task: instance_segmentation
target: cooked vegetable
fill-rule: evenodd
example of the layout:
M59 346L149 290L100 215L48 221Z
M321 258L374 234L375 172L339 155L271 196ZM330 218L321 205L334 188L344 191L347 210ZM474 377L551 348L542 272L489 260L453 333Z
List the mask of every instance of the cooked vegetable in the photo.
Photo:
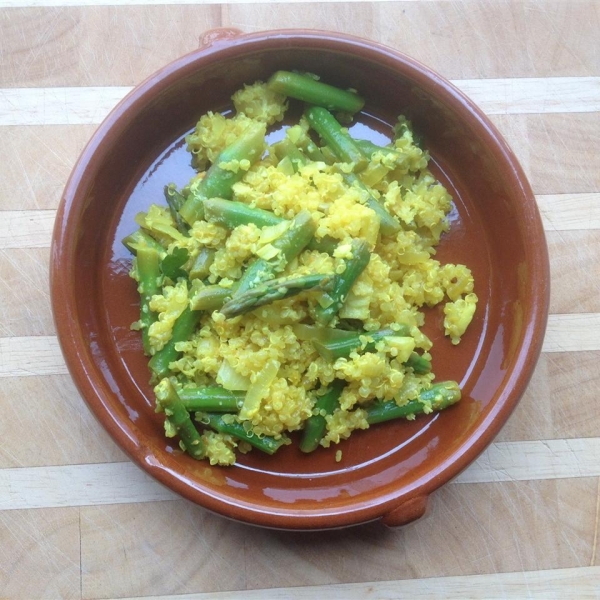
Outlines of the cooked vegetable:
M157 294L160 288L159 254L155 248L147 246L140 246L137 251L137 268L139 280L139 284L138 289L140 293L140 322L144 351L148 356L151 352L151 348L148 335L148 331L151 324L156 320L157 316L150 308L149 303L153 295Z
M125 237L122 242L132 253L136 255L139 248L145 247L154 249L158 253L160 258L164 257L166 250L162 245L143 230L140 229Z
M306 453L314 451L318 446L325 434L326 428L326 422L325 415L332 414L339 405L339 398L342 392L344 386L344 382L338 380L333 382L325 393L317 397L313 411L314 414L306 420L300 445L300 449Z
M217 198L213 198L208 200L204 201L204 218L208 221L220 225L229 229L233 229L239 226L252 223L259 227L277 225L283 221L282 217L277 217L274 213L257 208L253 208L243 203Z
M355 171L359 171L367 166L368 161L356 143L347 132L329 111L319 106L315 106L308 109L305 114L310 125L321 137L327 145L333 151L337 158L345 162L353 163Z
M186 308L176 321L174 325L171 338L167 344L159 351L154 354L149 362L149 366L156 380L162 379L168 376L170 363L174 362L179 357L180 353L175 347L177 343L187 340L195 330L201 316L201 311Z
M345 270L340 274L336 274L332 291L328 293L327 301L316 308L316 321L322 325L326 325L335 317L356 280L368 265L371 257L368 245L362 240L352 240L351 258L345 260Z
M414 418L415 415L436 411L440 411L458 402L461 398L461 392L457 383L453 381L445 381L433 385L429 388L421 391L418 398L410 401L403 405L399 406L395 400L384 402L376 403L367 408L367 418L369 425L400 418Z
M185 203L186 200L182 194L178 192L174 184L170 184L164 187L164 195L172 217L176 224L178 230L184 235L188 235L189 225L184 221L179 212Z
M283 445L287 444L287 438L282 437L279 439L269 436L257 436L251 429L247 430L242 423L234 421L228 421L226 416L210 413L205 415L201 414L199 416L202 422L205 418L208 422L208 425L217 432L230 435L249 444L267 454L272 455Z
M164 412L166 419L165 429L167 436L171 437L175 435L179 435L183 449L194 458L201 459L205 457L205 448L201 436L192 421L188 412L172 384L168 378L163 378L154 390L156 397L156 412Z
M259 258L252 263L241 278L234 296L238 296L273 276L277 272L281 272L293 258L297 256L310 242L315 232L316 228L310 213L306 211L301 211L290 224L287 230L271 243L275 253L274 258L270 260Z
M330 291L333 286L333 276L317 274L294 278L285 278L273 279L250 289L228 301L219 311L229 318L251 311L260 306L295 295L307 290L316 291Z
M244 132L240 138L221 152L198 186L196 192L191 194L180 209L180 214L187 223L191 225L203 216L203 200L217 197L226 198L231 198L233 184L242 178L250 166L260 159L265 147L265 136L266 128L263 123L254 123Z
M218 386L199 387L197 386L187 386L178 390L178 396L185 407L187 411L215 412L234 413L238 412L243 403L245 393L241 391L228 390Z
M405 325L401 325L397 330L387 329L371 332L356 332L330 329L324 328L325 334L318 340L313 340L313 344L321 356L326 359L332 361L341 357L347 357L353 351L369 352L375 350L377 343L389 337L406 337L410 335L410 328ZM336 331L337 336L330 335L332 331Z
M287 71L279 71L272 75L268 82L268 86L272 91L319 106L323 107L329 110L337 110L352 113L358 112L364 105L364 100L356 93L343 90L321 82L311 76Z

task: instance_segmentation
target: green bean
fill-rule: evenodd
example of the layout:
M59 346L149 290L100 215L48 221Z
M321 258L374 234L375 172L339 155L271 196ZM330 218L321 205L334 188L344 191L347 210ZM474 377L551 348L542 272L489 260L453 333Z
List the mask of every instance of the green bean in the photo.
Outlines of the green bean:
M159 293L161 280L159 264L159 255L156 249L152 247L140 246L137 252L137 268L139 280L138 290L140 294L140 320L144 352L149 356L151 349L149 335L149 328L151 324L155 322L157 318L157 314L151 310L149 304L152 296Z
M374 424L399 418L405 418L424 413L426 408L430 408L434 411L440 411L458 402L461 398L461 392L457 383L453 381L444 381L432 385L431 388L421 391L418 398L410 401L402 406L398 406L394 399L386 402L378 402L366 409L368 424Z
M314 274L293 278L283 278L273 279L250 289L240 295L236 295L223 306L220 311L228 319L251 311L260 306L310 290L330 291L333 286L333 276L326 274Z
M149 366L156 380L164 379L169 373L169 364L178 359L180 353L175 349L175 345L180 342L185 341L192 335L201 317L201 311L193 310L186 308L177 319L174 324L171 338L162 349L154 354L149 362Z
M217 432L227 434L239 439L247 442L256 448L272 456L282 445L287 444L287 438L282 436L279 440L269 436L260 436L245 428L243 423L236 421L228 422L224 420L223 416L212 413L205 413L202 415L208 419L208 425Z
M204 177L199 184L195 193L190 194L180 210L180 214L187 223L191 225L203 217L203 200L216 197L230 199L232 195L232 185L242 179L246 171L241 168L235 169L231 163L247 160L252 165L260 159L265 148L265 139L266 125L258 123L249 126L236 141L222 151L206 173Z
M305 421L300 447L301 451L307 453L314 451L318 446L325 434L326 428L326 422L325 415L332 414L339 405L339 399L344 387L345 382L336 379L330 386L327 392L322 395L317 397L314 408L313 415Z
M338 110L350 113L358 112L364 105L364 99L354 92L348 92L316 80L310 76L286 71L279 71L272 75L267 84L272 91L319 106L323 107L329 110Z
M193 423L188 412L173 386L168 378L163 378L155 388L156 400L156 411L165 413L166 419L171 426L181 439L182 445L186 452L199 461L205 457L205 447L202 438Z
M205 387L191 386L187 386L180 389L178 392L179 397L187 410L190 411L237 413L242 406L245 395L245 391L233 391L227 390L219 386L209 386Z
M368 246L364 240L354 239L352 242L352 257L345 260L345 269L343 273L335 275L333 291L328 294L331 301L327 306L317 306L316 311L316 319L319 324L326 325L334 318L345 301L348 294L357 279L370 262L370 254Z
M353 163L355 171L359 171L365 168L368 164L368 160L364 155L346 130L340 124L331 113L321 107L316 106L309 108L306 112L306 117L311 127L317 131L317 132L334 153L339 160L346 162Z

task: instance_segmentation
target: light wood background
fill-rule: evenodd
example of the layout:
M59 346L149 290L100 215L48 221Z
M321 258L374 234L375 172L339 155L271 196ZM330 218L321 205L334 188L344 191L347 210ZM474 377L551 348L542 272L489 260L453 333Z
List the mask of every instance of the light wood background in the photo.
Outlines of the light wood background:
M503 598L600 598L600 557L598 533L600 489L600 2L596 0L432 0L312 3L303 1L207 3L129 0L0 0L0 598L26 600L51 598L281 599ZM414 56L451 79L481 105L509 141L530 177L544 220L551 259L552 283L551 314L543 354L526 395L500 436L475 465L433 496L429 516L395 532L375 524L343 531L315 534L272 532L230 522L174 496L133 466L95 422L72 384L57 343L49 305L48 270L51 228L62 189L79 152L105 114L129 89L159 67L195 47L203 30L229 25L247 32L295 26L337 30L377 40Z

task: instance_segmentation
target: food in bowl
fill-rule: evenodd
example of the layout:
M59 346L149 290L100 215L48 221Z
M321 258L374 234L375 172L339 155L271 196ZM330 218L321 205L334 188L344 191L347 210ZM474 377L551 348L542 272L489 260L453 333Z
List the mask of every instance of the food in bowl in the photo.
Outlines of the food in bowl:
M153 205L135 218L140 228L123 241L135 256L130 274L139 284L141 314L133 327L140 330L155 386L156 410L163 413L166 436L179 438L181 448L193 457L221 465L233 465L237 454L256 448L270 454L291 442L289 433L300 432L299 450L310 452L348 438L352 432L383 421L442 410L460 400L461 390L455 381L434 382L430 339L421 331L425 318L422 308L443 304L445 334L457 345L473 317L477 303L471 271L463 264L441 263L433 258L442 235L448 231L452 197L428 169L429 154L419 144L409 121L400 115L391 133L393 143L383 146L351 137L346 126L365 103L355 91L333 88L310 74L279 71L266 82L247 85L232 96L236 114L206 113L185 141L199 172L181 191L171 184L165 186L166 205ZM280 126L287 113L302 106L306 109L294 125ZM275 128L281 140L266 143L267 129Z

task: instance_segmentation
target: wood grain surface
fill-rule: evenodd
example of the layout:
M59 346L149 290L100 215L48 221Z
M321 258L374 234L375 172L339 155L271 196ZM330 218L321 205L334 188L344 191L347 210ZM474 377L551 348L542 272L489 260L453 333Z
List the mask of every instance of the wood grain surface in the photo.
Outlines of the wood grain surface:
M600 2L593 0L452 0L281 2L159 0L0 0L0 401L0 599L96 599L199 600L328 598L332 600L415 599L600 598L600 399L600 51ZM399 530L388 530L377 524L318 534L273 532L230 522L177 497L132 465L91 416L69 377L57 341L49 304L48 275L51 230L62 190L81 149L109 110L135 85L170 60L196 48L203 30L229 25L247 32L286 27L332 29L369 38L410 54L445 75L479 104L506 137L530 178L544 222L551 259L551 311L543 353L523 399L499 437L470 468L434 495L426 518Z

